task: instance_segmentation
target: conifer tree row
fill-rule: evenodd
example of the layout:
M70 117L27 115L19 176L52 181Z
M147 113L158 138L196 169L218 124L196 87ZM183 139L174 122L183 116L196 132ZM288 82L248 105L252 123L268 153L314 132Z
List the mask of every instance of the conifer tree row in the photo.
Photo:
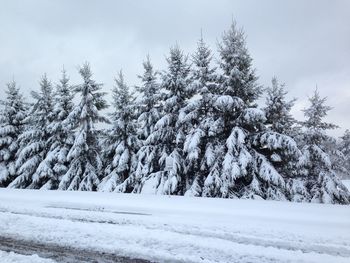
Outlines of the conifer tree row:
M111 108L107 109L106 93L102 91L103 85L94 80L90 65L86 63L79 70L81 84L72 85L64 69L56 86L44 74L39 84L39 91L32 91L32 104L27 104L15 82L7 84L6 100L1 102L0 115L0 187L61 190L69 190L164 194L209 197L262 199L344 204L350 204L350 194L339 178L348 176L350 155L350 134L348 130L338 141L327 134L327 130L338 127L323 120L331 109L317 91L309 98L310 106L304 110L305 121L296 121L290 113L296 99L288 100L286 87L273 77L270 87L266 89L266 101L264 106L258 103L265 90L259 83L247 46L244 32L234 23L223 35L218 45L218 57L214 58L213 53L201 35L194 53L190 57L177 45L172 47L166 59L167 67L164 71L155 70L148 56L143 63L143 74L139 76L141 84L135 87L127 85L122 71L116 76L112 94ZM102 114L102 110L108 110L109 119Z

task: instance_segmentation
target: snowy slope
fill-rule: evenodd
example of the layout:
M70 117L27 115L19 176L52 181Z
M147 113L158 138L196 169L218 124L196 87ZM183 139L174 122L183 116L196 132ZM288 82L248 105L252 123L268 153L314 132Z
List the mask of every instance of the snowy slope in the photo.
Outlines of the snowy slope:
M6 237L75 247L138 258L142 258L159 262L332 262L350 262L350 207L346 206L265 201L237 200L196 198L87 192L72 192L0 189L0 237Z

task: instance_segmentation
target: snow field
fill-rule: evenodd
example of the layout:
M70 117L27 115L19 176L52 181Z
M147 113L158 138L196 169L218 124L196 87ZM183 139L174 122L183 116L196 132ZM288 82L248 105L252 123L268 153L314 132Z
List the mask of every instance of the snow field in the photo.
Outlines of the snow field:
M350 210L348 206L281 202L178 197L86 192L70 192L0 189L0 237L15 237L21 239L108 252L130 257L143 258L159 262L349 262L350 254Z

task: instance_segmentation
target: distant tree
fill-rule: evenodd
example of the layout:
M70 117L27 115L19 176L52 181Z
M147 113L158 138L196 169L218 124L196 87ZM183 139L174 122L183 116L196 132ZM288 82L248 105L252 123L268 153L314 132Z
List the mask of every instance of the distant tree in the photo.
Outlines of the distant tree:
M53 118L53 102L52 85L45 74L40 81L40 92L32 91L32 96L35 100L34 104L33 104L25 121L26 126L24 132L20 135L19 140L20 147L17 156L16 165L18 177L10 183L9 187L14 188L37 188L39 175L42 171L43 167L40 165L47 155L50 146L48 140L50 136L49 126L52 122Z
M72 190L95 191L100 182L102 170L102 162L100 154L101 150L99 146L98 137L99 132L95 127L96 122L108 122L108 120L100 114L100 110L107 108L107 104L103 97L105 93L101 91L102 84L96 83L92 78L92 73L89 64L85 63L80 69L79 72L83 79L83 83L75 87L75 91L81 94L81 98L80 103L76 106L63 123L67 128L73 128L77 131L73 145L68 153L67 158L69 162L69 169L63 176L58 189L65 190Z
M6 96L6 100L0 102L3 107L0 112L0 187L5 187L15 178L16 174L16 169L15 165L16 159L16 154L19 148L19 142L18 137L23 133L24 129L24 120L27 113L27 108L23 96L20 92L20 90L17 86L15 80L7 84Z
M332 168L339 178L342 178L347 172L346 168L345 167L345 156L340 149L340 145L342 141L341 138L336 138L332 136L329 136L329 138L324 144L325 152L327 152L329 156L331 164L332 164Z
M306 119L303 123L305 129L304 140L305 144L302 150L303 151L303 155L300 161L305 173L305 187L309 195L308 198L311 202L331 203L348 204L350 201L350 196L349 192L339 179L333 168L329 153L327 151L326 144L331 138L326 133L327 130L336 128L338 126L323 121L331 107L325 105L326 98L321 98L317 90L313 94L309 99L311 105L304 112Z
M139 147L139 141L136 132L136 119L135 117L136 111L133 98L130 93L129 88L126 84L121 70L119 74L115 80L116 84L113 90L113 103L114 111L111 115L112 119L113 128L108 132L107 137L103 145L105 145L104 155L107 166L105 170L105 176L100 185L99 186L99 191L131 192L133 190L134 182L134 178L131 174L136 170L137 162L136 153Z
M337 149L340 153L338 154L342 157L340 157L338 163L338 168L344 179L350 179L350 131L346 130L343 136L340 137L340 140Z

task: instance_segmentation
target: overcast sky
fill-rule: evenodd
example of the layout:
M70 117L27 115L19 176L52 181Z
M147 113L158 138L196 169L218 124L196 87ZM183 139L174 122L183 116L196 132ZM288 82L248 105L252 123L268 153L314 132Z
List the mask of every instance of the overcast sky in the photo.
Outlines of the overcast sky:
M272 76L276 76L286 85L290 98L297 97L299 101L292 111L300 121L303 117L301 110L307 106L307 98L317 86L322 96L328 96L328 104L335 108L330 112L328 119L342 127L331 134L340 135L350 125L350 1L318 0L263 1L203 0L179 0L175 1L157 0L110 1L96 0L28 0L24 1L8 0L0 0L0 96L3 97L6 83L14 78L29 97L29 90L38 89L39 78L45 71L54 83L59 78L62 65L67 69L73 84L80 81L76 68L84 62L89 60L96 80L104 83L106 92L112 88L114 75L122 68L130 85L138 84L137 74L142 73L142 62L148 53L157 69L163 69L165 65L165 57L168 53L169 47L177 43L187 53L194 52L201 28L205 39L215 52L223 31L229 28L233 17L245 31L247 36L247 44L262 85L269 86Z

